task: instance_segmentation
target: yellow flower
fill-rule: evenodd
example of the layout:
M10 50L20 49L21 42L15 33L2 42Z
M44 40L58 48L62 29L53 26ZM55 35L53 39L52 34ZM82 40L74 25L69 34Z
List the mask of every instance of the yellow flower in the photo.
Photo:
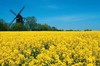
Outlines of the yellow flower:
M0 64L3 66L5 65L3 64L7 64L11 66L15 66L21 64L23 64L25 66L25 64L29 64L29 66L45 66L43 65L52 66L67 66L65 65L72 66L83 66L81 65L85 63L85 65L90 66L95 66L96 62L96 61L99 57L100 54L99 53L100 47L99 49L100 37L100 31L82 32L84 31L79 32L75 32L57 31L53 32L47 31L37 32L39 31L29 32L9 32L2 32L1 30L0 35Z
M86 65L88 66L95 66L91 63L90 63L88 64Z

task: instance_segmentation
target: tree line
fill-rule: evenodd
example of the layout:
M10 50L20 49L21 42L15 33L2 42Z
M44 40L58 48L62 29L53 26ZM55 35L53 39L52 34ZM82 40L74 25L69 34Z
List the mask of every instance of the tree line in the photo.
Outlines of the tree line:
M43 24L37 23L37 21L35 17L33 16L29 17L26 17L24 20L24 24L17 22L18 23L13 23L10 27L9 25L11 24L6 22L2 19L0 19L0 31L82 31L80 30L72 30L74 29L65 30L61 29L63 30L57 28L53 26L51 26L47 24ZM86 29L83 31L93 31L90 29Z
M57 28L53 26L54 27L47 25L49 24L43 24L37 23L37 21L35 17L33 16L31 17L26 17L24 20L24 24L20 23L13 23L10 27L9 24L11 24L6 22L2 19L0 19L0 31L57 31L58 29Z

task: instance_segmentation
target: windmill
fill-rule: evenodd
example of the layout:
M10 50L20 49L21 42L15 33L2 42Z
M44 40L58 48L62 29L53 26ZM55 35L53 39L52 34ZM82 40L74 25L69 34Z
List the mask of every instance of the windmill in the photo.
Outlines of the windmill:
M23 6L21 10L20 10L18 14L17 14L12 10L10 8L10 12L14 14L16 16L11 22L9 26L11 26L14 21L16 20L16 23L20 23L24 24L23 17L21 15L22 10L23 11L25 7Z

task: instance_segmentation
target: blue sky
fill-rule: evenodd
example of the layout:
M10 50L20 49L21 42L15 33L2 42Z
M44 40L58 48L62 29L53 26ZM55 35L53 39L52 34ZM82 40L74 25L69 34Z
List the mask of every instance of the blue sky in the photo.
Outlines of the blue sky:
M52 26L54 26L60 29L78 29L82 30L87 29L100 30L100 4L100 0L1 0L0 3L0 18L4 19L7 22L11 22L14 17L15 17L10 11L9 13L9 9L11 9L15 11L17 14L21 8L25 5L25 9L24 10L21 14L25 17L30 16L35 16L37 20L37 23L45 24L46 23Z

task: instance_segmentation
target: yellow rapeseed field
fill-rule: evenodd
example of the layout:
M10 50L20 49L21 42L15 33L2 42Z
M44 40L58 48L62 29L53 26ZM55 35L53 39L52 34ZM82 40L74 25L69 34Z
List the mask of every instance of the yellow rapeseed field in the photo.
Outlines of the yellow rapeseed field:
M55 32L50 31L52 32L47 31L49 32L0 32L0 66L100 66L100 32L93 31L89 32L59 32L61 31Z

